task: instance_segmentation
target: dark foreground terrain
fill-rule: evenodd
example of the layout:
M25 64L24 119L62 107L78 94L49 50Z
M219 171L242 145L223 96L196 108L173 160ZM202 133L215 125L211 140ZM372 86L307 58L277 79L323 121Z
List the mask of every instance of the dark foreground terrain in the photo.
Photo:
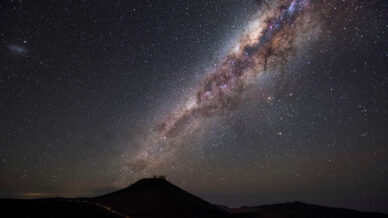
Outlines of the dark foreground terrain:
M333 208L307 204L299 202L270 205L251 207L229 208L224 206L217 206L209 203L187 192L172 184L164 179L143 179L129 187L112 193L94 198L82 198L76 199L58 198L29 200L7 199L0 200L0 210L4 217L107 217L160 218L164 217L175 218L266 218L299 218L306 217L319 218L323 217L328 218L332 217L345 218L349 217L356 218L383 217L388 218L388 215L379 213L371 213L339 208Z

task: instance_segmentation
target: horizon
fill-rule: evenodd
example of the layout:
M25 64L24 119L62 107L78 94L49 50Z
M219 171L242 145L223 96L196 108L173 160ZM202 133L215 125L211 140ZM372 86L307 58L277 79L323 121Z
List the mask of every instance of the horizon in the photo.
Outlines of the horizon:
M342 208L349 209L366 212L377 212L384 213L388 214L388 210L384 206L388 202L388 198L384 199L332 199L328 200L316 199L305 200L291 199L280 201L256 198L252 201L250 201L241 197L233 202L227 203L233 195L228 196L226 193L222 198L216 197L212 200L212 197L209 197L209 193L204 194L198 193L193 193L187 190L183 189L183 190L196 196L212 204L217 205L226 206L230 208L252 207L257 206L273 205L291 203L301 203L322 206L337 208ZM166 181L174 185L177 185L165 178L156 178L154 176L142 178L126 187L118 189L107 190L98 194L94 193L86 194L72 193L63 195L55 193L23 193L19 196L25 196L23 197L11 197L10 199L19 199L32 200L36 199L59 198L71 198L69 199L78 198L93 198L98 197L128 188L138 182L145 179L158 179ZM0 198L1 199L7 199L9 198ZM242 203L236 203L238 202L244 202ZM324 203L326 202L332 202L330 203Z

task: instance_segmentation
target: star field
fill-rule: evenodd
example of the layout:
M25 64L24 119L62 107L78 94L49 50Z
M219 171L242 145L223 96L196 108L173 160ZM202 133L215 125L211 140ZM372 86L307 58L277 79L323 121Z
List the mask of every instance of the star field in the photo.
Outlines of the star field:
M173 1L82 1L73 3L49 1L44 4L30 1L8 1L0 3L0 187L0 197L28 198L32 196L94 196L124 187L143 177L166 175L168 180L212 202L234 206L264 204L298 200L332 206L344 206L357 209L386 211L388 174L388 72L387 3L383 1L342 0L226 1ZM364 201L377 202L373 205L364 205Z

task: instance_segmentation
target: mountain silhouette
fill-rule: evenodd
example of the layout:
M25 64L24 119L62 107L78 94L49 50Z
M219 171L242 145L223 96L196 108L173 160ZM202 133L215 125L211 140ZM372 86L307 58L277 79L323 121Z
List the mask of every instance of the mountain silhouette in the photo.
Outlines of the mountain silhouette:
M316 205L308 204L301 202L293 202L289 203L285 203L259 206L234 208L226 208L223 206L225 210L232 214L234 214L236 218L257 218L261 217L272 218L302 218L306 217L313 218L387 218L388 215L379 213L365 212L358 211L349 209L328 207Z
M64 218L84 217L103 218L118 218L123 217L123 215L109 209L102 205L99 205L93 202L82 200L77 199L57 198L48 198L44 199L33 199L29 200L23 199L0 199L0 217L4 217L43 218L49 217Z
M231 208L221 205L215 205L207 202L185 191L169 182L163 178L143 179L124 189L94 198L52 198L27 200L15 199L0 199L0 217L56 217L60 218L67 217L105 217L114 218L118 217L141 218L307 218L388 218L387 214L363 212L348 209L327 207L297 202L268 205L248 207Z
M185 191L162 178L150 178L148 179L143 179L125 189L92 199L92 200L132 217L137 218L148 218L153 217L157 218L166 217L177 217L196 218L200 217L207 218L225 218L232 217L232 215L225 211Z

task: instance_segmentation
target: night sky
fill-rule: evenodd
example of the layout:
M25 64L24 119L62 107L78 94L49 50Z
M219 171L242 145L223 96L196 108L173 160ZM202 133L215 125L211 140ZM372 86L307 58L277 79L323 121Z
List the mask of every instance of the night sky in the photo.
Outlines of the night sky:
M165 174L169 181L211 202L233 206L266 204L297 200L333 206L344 206L358 209L387 211L388 179L388 2L383 0L298 0L252 1L222 0L68 1L13 1L0 2L0 197L24 198L62 196L95 196L125 187L141 178Z

